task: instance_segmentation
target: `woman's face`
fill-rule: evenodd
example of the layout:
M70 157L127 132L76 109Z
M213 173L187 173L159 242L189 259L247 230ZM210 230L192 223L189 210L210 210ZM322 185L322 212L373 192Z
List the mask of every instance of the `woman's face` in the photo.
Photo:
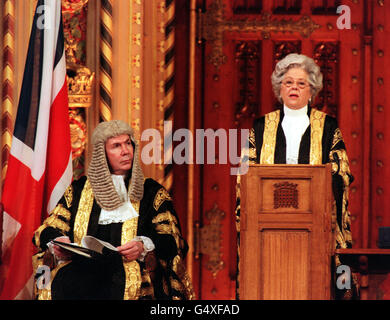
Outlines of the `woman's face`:
M302 108L307 105L309 100L311 97L311 89L308 80L308 75L306 71L300 68L291 68L286 73L283 78L281 86L280 93L283 102L288 108L297 110Z

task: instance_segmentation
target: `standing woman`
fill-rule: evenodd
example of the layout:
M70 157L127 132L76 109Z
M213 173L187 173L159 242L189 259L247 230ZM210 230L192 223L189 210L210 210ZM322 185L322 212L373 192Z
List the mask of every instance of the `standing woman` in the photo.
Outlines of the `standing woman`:
M348 248L352 246L352 241L350 227L350 214L348 210L348 194L349 186L353 179L349 168L348 159L342 135L335 118L311 107L311 103L322 88L323 77L319 67L312 59L307 56L293 53L288 55L277 63L274 71L271 77L273 90L277 98L283 105L282 109L271 112L260 118L255 120L249 136L249 163L266 164L310 164L314 165L332 163L332 185L335 203L332 218L336 220L335 239L335 248ZM240 222L239 211L239 184L238 191L237 222ZM336 257L336 265L340 264L340 260Z

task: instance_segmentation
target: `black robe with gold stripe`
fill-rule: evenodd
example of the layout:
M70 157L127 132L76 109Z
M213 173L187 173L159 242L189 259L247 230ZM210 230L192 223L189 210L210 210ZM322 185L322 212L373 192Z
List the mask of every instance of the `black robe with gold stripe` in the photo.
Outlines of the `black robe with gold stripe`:
M98 225L101 209L94 198L91 186L87 178L82 177L68 188L56 207L35 233L33 239L34 244L39 248L39 252L33 257L33 264L35 269L42 264L51 265L51 286L47 288L36 290L37 299L184 299L190 299L194 298L192 286L184 266L184 259L188 250L188 245L182 236L178 218L174 210L172 201L168 193L162 186L152 179L146 179L144 183L144 195L141 201L131 203L140 216L121 223L112 223L108 225ZM108 242L115 246L122 245L133 239L137 235L149 237L156 247L153 253L147 255L144 262L138 260L129 262L118 255L114 255L98 260L92 260L74 255L71 260L55 266L50 260L51 256L48 252L46 244L51 240L62 235L68 235L71 242L80 243L83 236L91 235Z

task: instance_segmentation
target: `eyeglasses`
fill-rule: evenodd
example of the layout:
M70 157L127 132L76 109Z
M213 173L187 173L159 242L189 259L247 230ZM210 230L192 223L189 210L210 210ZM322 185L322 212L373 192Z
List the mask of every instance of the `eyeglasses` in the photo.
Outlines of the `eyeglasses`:
M290 88L291 87L296 83L297 87L301 89L303 89L310 85L310 84L303 80L299 80L295 81L292 79L286 79L281 82L286 88Z

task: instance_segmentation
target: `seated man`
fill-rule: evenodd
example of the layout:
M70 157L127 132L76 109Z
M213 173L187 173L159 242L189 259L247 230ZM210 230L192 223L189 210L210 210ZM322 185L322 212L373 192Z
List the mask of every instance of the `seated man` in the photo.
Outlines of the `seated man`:
M192 287L184 265L184 259L189 248L181 234L180 225L169 194L162 186L152 179L144 179L138 156L138 146L134 139L133 132L129 125L121 121L114 120L100 123L93 132L92 138L93 152L87 175L72 183L50 215L36 231L33 240L39 251L33 258L34 269L43 264L50 266L52 282L49 288L37 289L37 299L190 299L194 297ZM54 240L79 244L86 234L110 243L118 249L119 255L112 255L99 259L91 259L73 254L50 242Z

